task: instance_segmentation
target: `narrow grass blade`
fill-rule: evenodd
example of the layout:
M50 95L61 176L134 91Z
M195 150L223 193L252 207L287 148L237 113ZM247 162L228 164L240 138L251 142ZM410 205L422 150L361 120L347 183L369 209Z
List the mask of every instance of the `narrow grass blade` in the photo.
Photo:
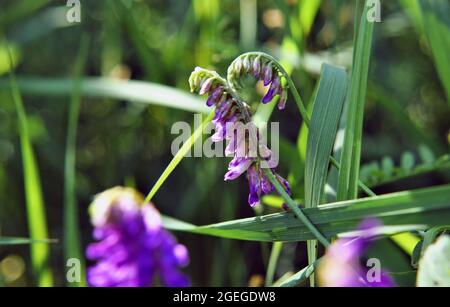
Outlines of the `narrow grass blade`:
M450 4L448 0L419 0L420 13L423 24L423 30L431 50L437 71L445 90L448 102L450 105L450 19L449 15L450 9Z
M74 258L80 260L80 283L73 282L68 285L72 286L85 286L85 264L81 244L81 236L79 231L78 208L76 197L76 144L77 126L81 96L81 80L85 65L88 53L88 38L83 35L80 46L78 57L75 66L75 80L69 108L66 147L65 155L64 176L65 180L64 185L64 264L69 258Z
M307 146L305 170L305 208L312 208L317 207L321 201L326 181L329 164L329 158L332 152L334 142L339 121L345 99L347 84L347 75L344 69L325 64L322 68L321 76L316 93L308 137ZM315 263L317 256L317 240L307 241L308 255L309 264ZM311 282L313 285L313 278Z
M272 285L276 271L276 269L279 257L283 246L283 242L274 242L271 250L271 254L269 260L269 262L266 275L265 286L267 287Z
M157 192L162 185L169 176L182 160L191 148L198 138L202 136L205 125L211 121L214 115L214 112L211 112L205 119L202 124L198 127L187 141L183 145L171 161L159 178L150 191L145 200L146 202L150 202L153 197Z
M201 99L185 91L162 85L148 82L131 80L132 81L126 81L108 78L91 77L82 79L81 88L82 96L93 97L101 97L157 105L193 112L209 114L210 110L205 106ZM72 92L75 80L71 79L51 79L28 77L18 78L18 83L23 94L41 95L48 96L69 96ZM0 80L0 89L9 87L7 82Z
M18 86L16 82L13 69L10 76L12 95L18 116L20 140L22 153L22 157L27 213L29 232L32 240L46 240L48 237L47 223L38 168L35 156L29 136L29 130L26 113ZM33 269L36 278L38 286L53 286L53 276L49 265L50 249L47 244L37 243L30 246Z
M240 0L240 44L242 49L248 51L254 49L256 45L257 31L257 0Z
M35 240L27 238L11 237L0 237L0 246L15 245L19 245L38 244L36 243L43 244L55 243L58 241L49 239L47 240Z
M348 105L344 141L341 157L341 167L339 172L339 176L337 196L337 200L352 199L357 198L358 186L358 180L361 152L361 147L363 124L365 102L370 59L374 24L373 22L369 22L367 18L368 7L367 1L361 18L360 25L356 41L353 63L353 67L349 92L348 97Z
M361 220L369 216L379 219L386 227L380 229L380 234L385 233L389 235L395 234L395 231L402 232L414 229L421 230L442 224L446 224L450 218L450 185L394 193L322 205L316 208L308 208L303 210L313 224L317 226L327 238L346 232L354 231L357 227ZM315 235L291 212L279 213L225 222L204 226L197 226L171 218L165 217L163 222L166 228L174 230L241 240L277 242L275 241L295 242L315 239Z

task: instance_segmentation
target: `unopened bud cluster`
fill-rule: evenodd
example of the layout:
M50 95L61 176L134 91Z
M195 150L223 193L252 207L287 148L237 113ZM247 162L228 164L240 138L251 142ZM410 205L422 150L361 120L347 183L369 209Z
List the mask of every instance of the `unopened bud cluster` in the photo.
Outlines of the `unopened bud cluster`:
M262 99L261 102L265 104L272 101L274 98L278 96L278 109L284 109L287 98L287 89L286 85L283 85L282 79L282 75L272 60L260 54L247 54L239 57L232 63L228 69L228 81L236 88L240 88L240 78L244 75L251 74L254 78L263 82L264 86L269 86L268 90Z

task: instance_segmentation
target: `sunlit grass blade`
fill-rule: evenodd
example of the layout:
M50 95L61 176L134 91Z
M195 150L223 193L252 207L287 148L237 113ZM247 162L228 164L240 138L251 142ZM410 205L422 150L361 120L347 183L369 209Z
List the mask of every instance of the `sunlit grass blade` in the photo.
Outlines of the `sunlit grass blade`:
M75 66L75 81L69 107L67 133L65 157L64 174L65 181L64 182L64 264L69 258L74 258L80 260L80 283L70 283L69 285L73 285L85 286L85 263L81 245L81 237L79 229L78 210L76 191L76 144L77 126L81 96L81 81L88 53L88 38L83 35L80 46L78 57Z
M450 215L450 201L448 197L450 190L450 185L435 187L394 193L322 205L316 208L308 208L303 210L313 224L321 230L322 234L329 238L345 232L354 231L361 220L369 216L379 219L385 225L379 232L390 235L415 229L420 230L448 222ZM163 218L165 227L172 230L202 234L234 239L244 240L273 242L277 241L294 242L316 239L315 235L291 212L279 213L225 222L204 226L197 226L167 217Z
M211 121L214 115L214 112L211 112L204 120L202 124L198 127L196 129L189 139L182 146L166 168L156 182L150 191L145 200L146 202L150 202L153 197L165 181L178 165L189 151L198 138L202 137L205 125Z
M82 79L81 88L82 96L93 97L99 97L110 98L147 104L151 104L188 111L208 114L210 111L204 104L201 99L185 91L162 85L148 82L132 80L128 81L106 78L91 77ZM17 80L23 94L41 95L48 96L70 96L74 87L75 80L71 79L52 79L28 77L17 78ZM8 88L9 84L5 81L0 80L0 88Z
M345 97L347 85L347 75L344 69L325 64L322 69L322 73L320 78L315 97L313 112L311 118L307 144L305 171L305 208L312 208L316 207L321 203L325 183L327 179L327 173L329 165L329 158L332 152L334 142L339 121ZM308 255L309 264L315 263L317 256L317 240L307 241ZM314 284L313 277L310 284Z
M18 118L19 130L21 147L25 192L27 211L28 224L31 240L46 240L48 237L47 223L38 168L35 156L30 139L27 117L19 89L14 76L14 71L11 70L10 80L11 84L12 95ZM33 269L38 286L53 286L53 276L49 265L50 255L50 249L48 244L38 243L30 245Z
M15 245L19 245L38 244L36 243L43 244L55 243L58 241L50 239L44 240L35 240L27 238L11 237L0 237L0 246Z
M368 6L366 2L361 18L358 34L356 39L351 80L348 96L348 105L344 140L341 158L341 165L339 175L337 198L338 200L353 199L357 197L358 189L358 181L361 153L361 148L364 112L370 59L374 24L367 19Z

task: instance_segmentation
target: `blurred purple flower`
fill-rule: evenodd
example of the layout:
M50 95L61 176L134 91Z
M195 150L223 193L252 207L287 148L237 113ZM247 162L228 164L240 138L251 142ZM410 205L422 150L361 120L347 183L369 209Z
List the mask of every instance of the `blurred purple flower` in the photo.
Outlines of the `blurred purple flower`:
M388 273L382 270L377 274L379 278L368 278L368 268L360 264L360 259L370 245L371 240L375 235L375 229L381 225L376 219L365 219L359 226L359 231L361 235L357 237L339 239L332 244L320 264L318 270L319 281L320 285L327 287L391 287L395 286L393 280Z
M189 261L188 251L185 246L177 243L175 238L166 230L162 228L161 218L159 213L152 204L145 204L142 195L130 188L116 187L97 195L90 208L91 218L94 229L93 237L100 242L89 244L86 253L88 258L97 261L96 265L88 269L88 282L89 286L112 287L120 286L131 287L139 287L152 286L158 277L162 285L176 287L189 286L189 281L185 275L179 272L179 268L187 265Z

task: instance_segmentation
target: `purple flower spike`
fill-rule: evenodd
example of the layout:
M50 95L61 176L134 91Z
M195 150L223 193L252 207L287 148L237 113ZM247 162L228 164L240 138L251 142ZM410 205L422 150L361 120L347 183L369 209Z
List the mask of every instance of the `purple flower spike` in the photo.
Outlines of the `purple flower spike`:
M211 136L212 143L213 142L219 142L225 139L226 133L226 123L222 121L219 120L215 122L215 130L216 130L215 134Z
M152 205L144 203L142 195L129 188L116 187L99 194L95 199L90 208L92 222L94 226L94 237L100 242L92 243L88 246L86 254L89 259L98 261L96 265L88 269L87 279L90 286L113 287L119 286L126 287L139 287L152 286L158 278L163 285L174 287L188 286L189 282L186 276L179 272L179 268L187 265L189 261L188 251L185 246L177 243L175 239L167 230L163 229L160 214Z
M249 204L253 207L258 204L259 204L260 200L261 190L261 186L260 182L261 182L259 174L255 166L253 166L249 168L247 173L248 177L249 187L250 191L248 199Z
M263 98L261 102L265 104L273 100L274 97L279 93L280 89L280 78L277 76L276 75L273 79L268 91L264 97Z
M243 69L245 73L246 73L250 72L251 68L251 64L250 60L248 56L247 56L243 59L242 63Z
M238 143L237 136L237 130L234 130L233 133L234 135L229 138L229 142L225 149L225 154L226 156L230 156L234 154L237 150Z
M374 229L380 225L379 221L372 219L367 219L362 222L358 228L363 235L358 237L348 238L349 237L342 238L334 242L329 248L324 258L319 267L318 271L319 281L323 286L338 287L391 287L395 286L394 282L387 272L381 270L377 272L369 277L369 272L367 267L360 264L360 259L368 247L375 232Z
M204 95L204 94L208 93L212 85L214 78L212 77L207 79L206 79L201 86L199 93L200 95Z
M255 58L253 62L253 76L258 79L260 78L261 65L260 56L259 56Z
M223 88L222 86L218 86L217 88L213 90L212 94L208 97L206 104L209 108L210 107L218 101L221 96L223 92Z
M263 80L264 86L267 86L272 80L273 70L271 65L270 63L265 66L264 65L263 72Z
M228 170L229 168L229 171L225 174L224 181L233 180L237 178L247 170L254 161L254 159L249 158L245 158L237 157L237 156L230 162Z
M215 111L215 116L213 120L213 122L219 121L224 119L230 110L232 106L232 102L231 101L227 101L223 99L224 94L218 103Z
M287 180L285 179L281 176L276 173L274 173L275 176L278 181L284 188L289 195L291 195L291 191L290 186Z
M261 102L264 104L266 104L270 102L274 98L275 94L275 90L271 87L263 98L262 98Z
M284 89L283 89L280 95L280 98L278 102L278 108L279 110L283 110L285 107L287 99L287 91Z
M268 194L274 191L274 187L265 175L263 174L261 177L261 185L262 191L264 194Z

